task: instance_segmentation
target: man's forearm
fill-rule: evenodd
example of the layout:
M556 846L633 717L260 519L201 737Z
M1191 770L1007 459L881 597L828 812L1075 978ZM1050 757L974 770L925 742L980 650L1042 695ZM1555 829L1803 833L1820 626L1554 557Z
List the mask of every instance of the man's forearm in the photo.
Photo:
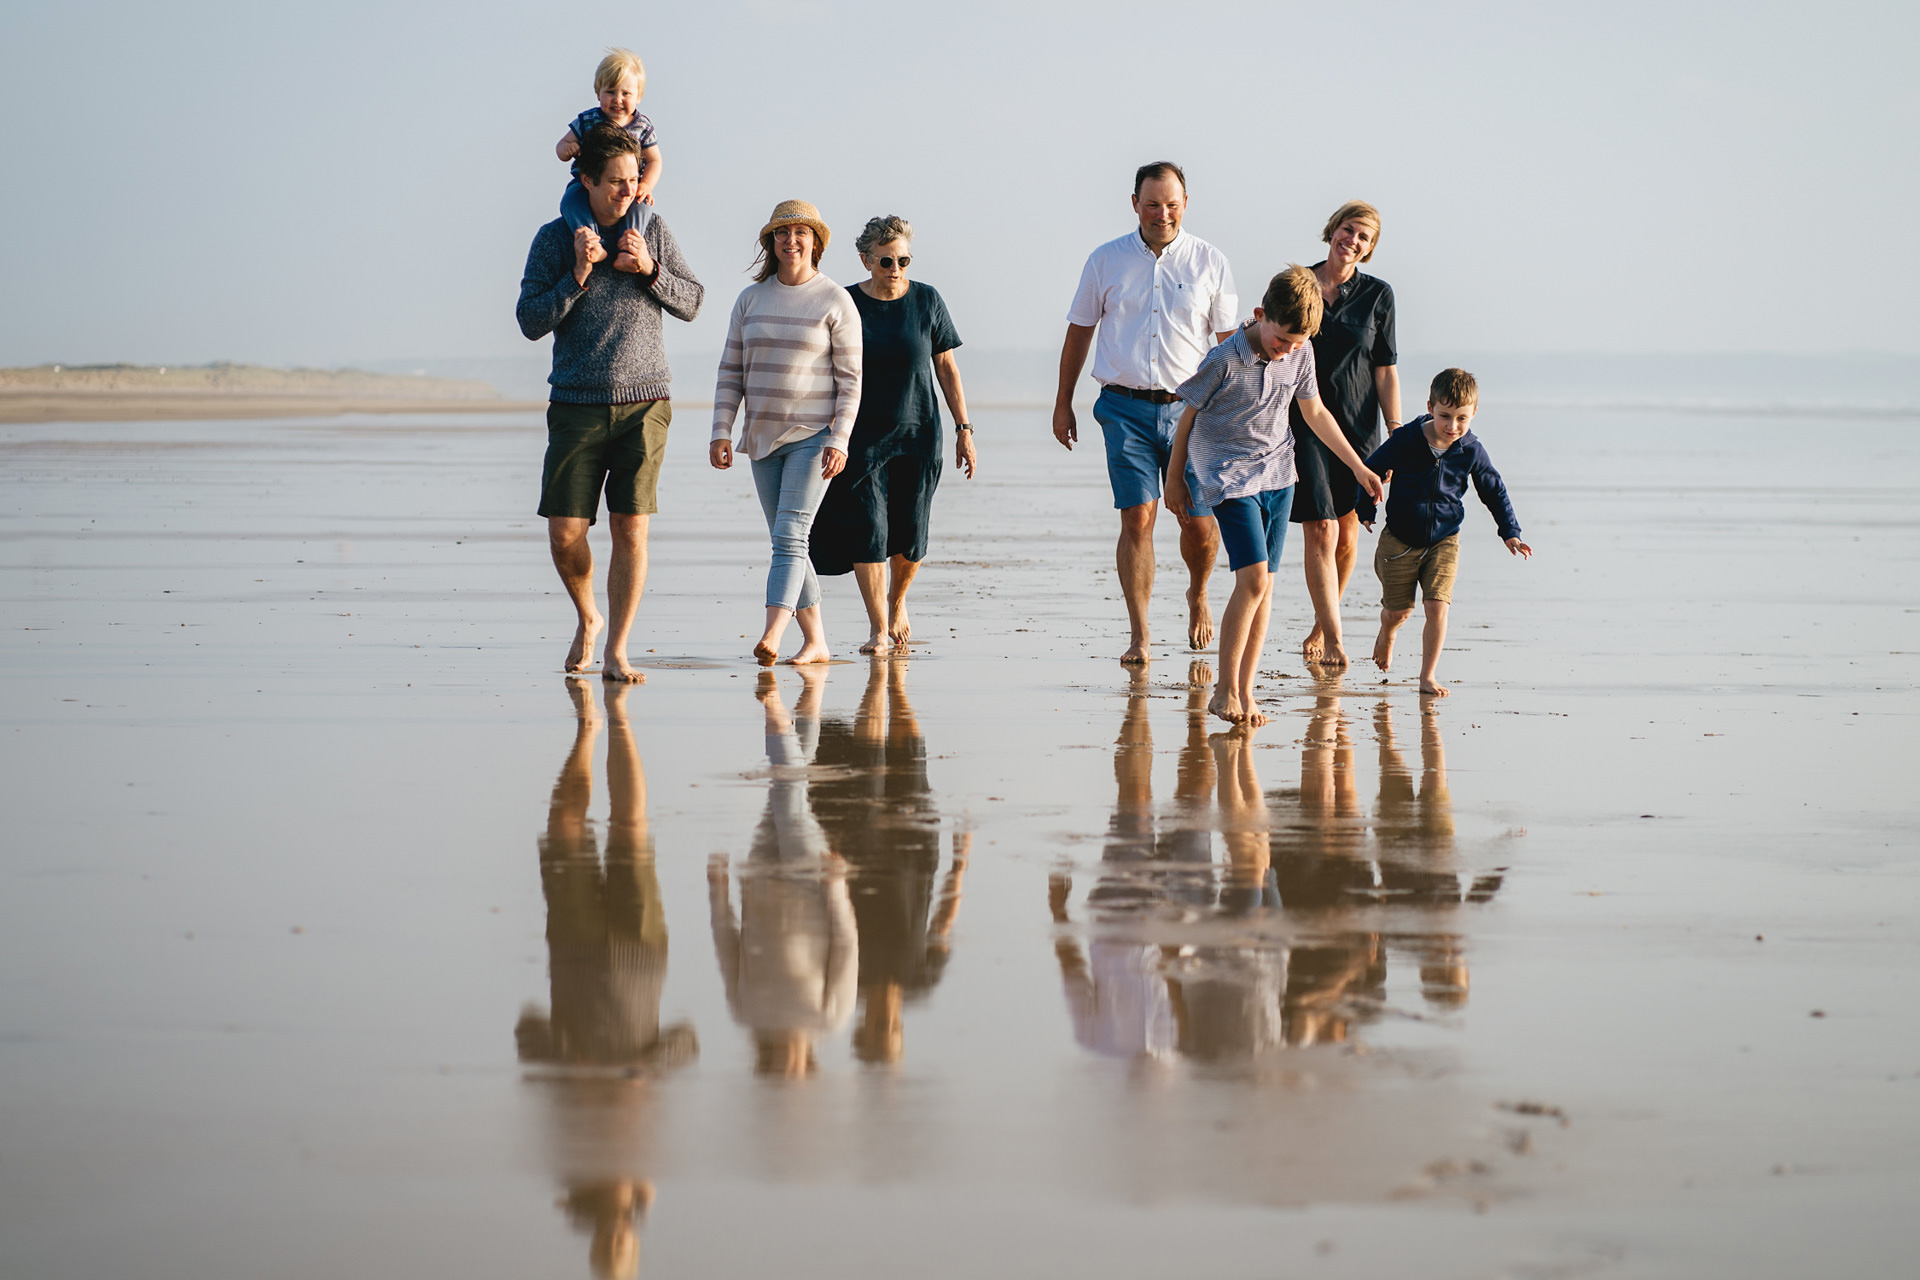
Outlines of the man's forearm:
M1094 327L1069 324L1062 350L1059 367L1059 378L1056 396L1056 406L1070 405L1074 389L1084 369L1094 335Z

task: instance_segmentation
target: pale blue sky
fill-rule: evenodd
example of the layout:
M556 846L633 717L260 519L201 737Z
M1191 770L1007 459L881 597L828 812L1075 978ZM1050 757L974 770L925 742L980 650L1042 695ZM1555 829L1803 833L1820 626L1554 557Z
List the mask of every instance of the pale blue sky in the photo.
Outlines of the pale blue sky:
M897 211L917 224L915 276L940 287L975 348L1053 348L1085 252L1127 228L1131 168L1153 158L1180 160L1192 180L1188 229L1227 250L1249 310L1264 278L1291 260L1315 261L1324 215L1350 195L1372 199L1387 221L1373 269L1397 288L1404 345L1428 351L1867 350L1920 353L1920 250L1903 229L1920 193L1916 6L1900 3L1543 5L1535 3L1167 6L1118 2L857 6L823 0L630 6L491 3L172 4L12 0L0 11L1 364L114 360L315 364L526 355L511 314L528 239L553 213L565 176L551 149L568 118L591 103L590 73L606 44L640 52L667 162L659 205L710 291L706 315L669 339L679 353L715 350L766 212L787 196L814 200L837 234L824 267L844 283L859 274L850 243L866 216Z

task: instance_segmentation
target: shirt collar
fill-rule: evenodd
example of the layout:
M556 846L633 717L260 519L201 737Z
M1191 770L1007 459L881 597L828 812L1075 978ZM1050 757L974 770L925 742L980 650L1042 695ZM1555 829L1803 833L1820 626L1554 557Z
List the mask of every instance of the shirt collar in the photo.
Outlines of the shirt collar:
M1175 237L1163 250L1161 255L1154 255L1152 250L1147 244L1137 224L1131 238L1136 249L1149 257L1163 256L1182 246L1184 241L1188 238L1183 229L1177 232Z
M1247 337L1246 325L1236 327L1233 337L1228 340L1236 357L1244 363L1260 366L1272 363L1254 351Z

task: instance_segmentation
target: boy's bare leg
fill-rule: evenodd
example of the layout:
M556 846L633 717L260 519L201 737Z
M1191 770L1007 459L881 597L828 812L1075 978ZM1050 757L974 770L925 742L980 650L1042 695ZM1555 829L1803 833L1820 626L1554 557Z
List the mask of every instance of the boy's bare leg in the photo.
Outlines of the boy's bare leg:
M1267 724L1269 719L1258 707L1254 692L1256 685L1259 666L1269 622L1272 596L1272 574L1266 571L1262 576L1260 600L1250 622L1240 661L1239 695L1244 713L1243 723L1255 727Z
M1344 649L1340 611L1340 586L1336 557L1339 523L1336 519L1303 522L1302 528L1306 584L1315 616L1314 625L1302 647L1302 661L1340 667L1348 666L1348 659Z
M1116 569L1126 605L1130 629L1130 644L1119 660L1125 664L1145 664L1149 659L1148 607L1155 573L1154 552L1152 538L1158 505L1157 500L1122 509L1121 528L1116 548Z
M1189 611L1189 643L1191 649L1202 650L1213 642L1215 631L1207 596L1208 580L1218 557L1220 542L1217 523L1212 517L1177 517L1180 529L1180 545L1182 557L1189 571L1190 581L1186 594Z
M827 662L831 660L831 654L828 648L820 607L816 605L800 609L793 614L802 634L802 647L787 662L793 665L801 665Z
M628 660L627 645L647 577L649 516L610 514L609 523L613 544L609 572L609 604L608 631L603 663L603 680L628 683L644 682L645 675L631 666Z
M1246 723L1256 713L1252 705L1248 662L1250 642L1255 645L1264 638L1265 622L1261 607L1269 598L1270 578L1265 561L1235 571L1235 585L1222 619L1218 637L1220 671L1219 684L1207 710L1233 724ZM1252 666L1257 667L1258 650L1254 648L1251 655Z
M1398 629L1407 621L1412 611L1411 607L1397 610L1382 608L1379 629L1371 658L1382 672L1389 670L1393 656L1394 644Z
M869 620L870 638L858 648L864 654L884 653L892 646L888 631L888 621L883 592L883 562L855 563L853 572Z
M576 634L566 656L565 671L572 673L582 671L591 665L595 641L605 622L595 603L593 588L593 561L588 539L590 520L574 517L548 517L551 558L577 614Z
M905 648L910 638L910 622L905 604L906 595L920 568L920 562L908 560L904 555L896 555L891 558L888 598L889 606L889 636L896 647Z
M781 605L767 606L765 625L762 638L754 645L753 654L762 666L772 665L778 658L778 649L788 623L795 614Z
M1419 687L1421 695L1439 697L1448 696L1450 691L1436 681L1435 676L1446 634L1449 603L1444 601L1425 600L1424 604L1425 612L1425 624L1423 630L1423 661Z

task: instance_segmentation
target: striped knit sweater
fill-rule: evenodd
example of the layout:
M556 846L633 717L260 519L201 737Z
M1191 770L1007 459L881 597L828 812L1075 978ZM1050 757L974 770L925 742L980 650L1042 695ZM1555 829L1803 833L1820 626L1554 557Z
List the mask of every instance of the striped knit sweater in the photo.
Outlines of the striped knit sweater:
M727 440L744 403L744 422L738 448L751 459L760 460L784 444L827 430L826 446L846 451L859 405L862 362L862 328L859 313L845 290L822 273L802 284L788 287L773 277L745 288L734 306L718 373L711 440Z

